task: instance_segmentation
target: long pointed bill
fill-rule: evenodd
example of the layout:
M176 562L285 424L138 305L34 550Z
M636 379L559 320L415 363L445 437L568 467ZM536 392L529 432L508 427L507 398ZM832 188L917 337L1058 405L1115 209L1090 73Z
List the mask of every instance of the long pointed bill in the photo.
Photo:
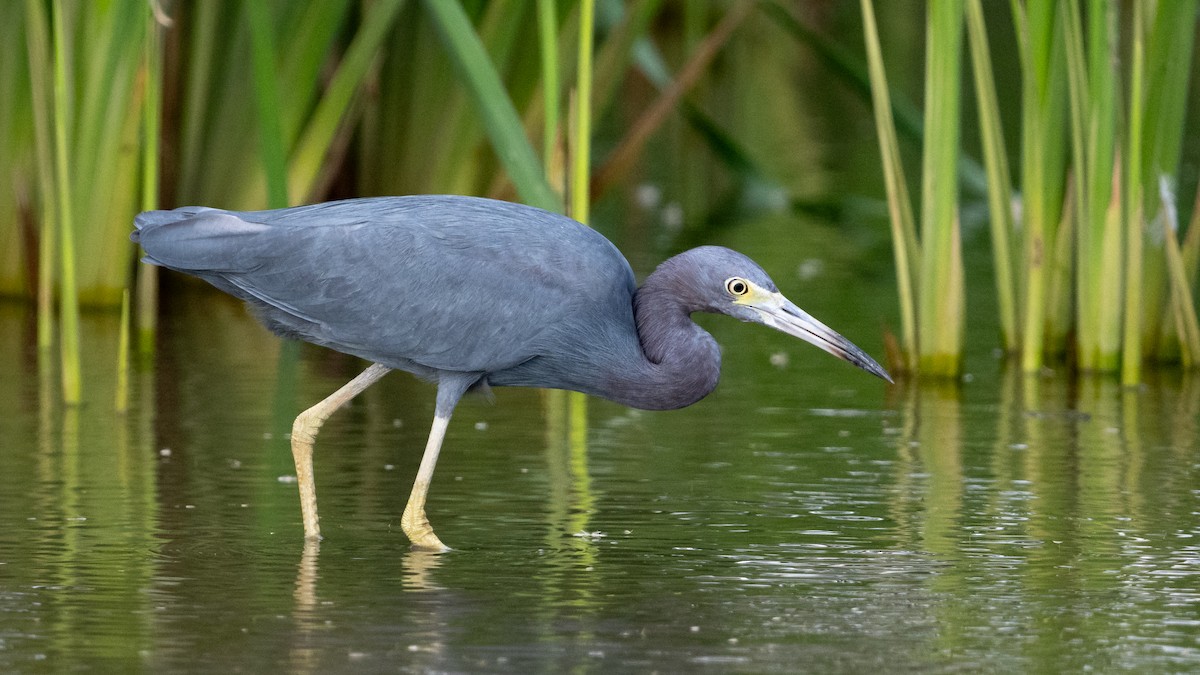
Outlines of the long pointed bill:
M858 347L839 334L808 314L779 293L770 293L763 300L745 305L755 311L761 323L808 342L827 352L891 383L893 379L879 364Z

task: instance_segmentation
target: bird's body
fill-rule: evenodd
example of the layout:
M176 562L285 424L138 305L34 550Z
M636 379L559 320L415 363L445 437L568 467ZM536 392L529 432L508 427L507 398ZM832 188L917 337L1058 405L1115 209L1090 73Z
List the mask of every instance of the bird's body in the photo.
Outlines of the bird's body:
M803 338L884 378L883 370L854 346L785 300L762 269L743 255L720 247L698 247L667 260L638 289L628 262L606 238L574 220L528 206L454 195L357 199L266 211L238 212L196 207L140 214L133 237L146 251L145 261L196 276L249 303L273 331L367 359L379 365L298 418L293 437L308 536L316 536L315 492L305 497L303 460L307 458L311 492L311 441L322 421L337 407L391 369L402 369L439 384L437 416L422 470L427 486L448 417L464 391L479 386L526 386L575 390L645 409L675 409L698 401L716 386L721 361L716 341L689 319L693 311L714 311L769 325ZM404 527L416 544L441 547L424 517L422 490L417 510L430 539L426 542Z
M713 390L719 368L719 353L714 342L696 326L692 343L675 344L677 360L691 356L678 373L660 372L674 365L666 354L653 361L643 350L634 315L635 276L621 253L599 233L569 218L519 204L445 195L350 200L268 211L236 212L191 207L141 216L139 238L147 252L147 261L203 278L224 291L249 302L273 331L435 380L448 375L473 376L478 384L568 389L605 397L640 408L678 408L692 403Z

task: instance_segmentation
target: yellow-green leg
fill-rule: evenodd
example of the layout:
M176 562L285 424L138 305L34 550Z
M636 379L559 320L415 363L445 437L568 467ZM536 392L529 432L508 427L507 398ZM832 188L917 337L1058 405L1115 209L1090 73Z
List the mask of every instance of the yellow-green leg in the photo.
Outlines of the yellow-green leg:
M320 533L312 459L314 441L323 423L334 412L389 372L390 368L376 363L325 399L298 415L294 422L291 438L291 446L296 468L305 536L309 540L321 539Z
M425 512L425 503L434 471L452 412L465 391L481 379L479 373L451 373L440 373L434 420L414 485L401 520L402 528L416 550L439 552L450 550L435 534Z
M440 415L435 417L414 485L401 520L402 529L411 541L414 549L430 551L444 551L449 550L435 534L425 512L426 499L449 419Z

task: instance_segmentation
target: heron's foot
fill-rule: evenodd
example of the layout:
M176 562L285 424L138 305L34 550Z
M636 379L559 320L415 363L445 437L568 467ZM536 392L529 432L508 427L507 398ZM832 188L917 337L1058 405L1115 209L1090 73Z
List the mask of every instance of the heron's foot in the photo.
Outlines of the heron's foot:
M405 509L401 523L403 531L413 545L410 547L414 550L439 553L451 550L436 535L425 514L423 509L414 509L411 504Z
M430 533L426 541L418 541L414 540L410 547L410 550L428 553L442 553L452 551L449 547L443 544L435 534Z

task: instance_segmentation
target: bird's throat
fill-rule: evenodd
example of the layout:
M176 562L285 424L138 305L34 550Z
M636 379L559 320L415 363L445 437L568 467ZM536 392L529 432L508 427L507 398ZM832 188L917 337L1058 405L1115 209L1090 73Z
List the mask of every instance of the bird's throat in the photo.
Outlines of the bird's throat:
M715 339L690 319L691 310L666 288L656 286L653 274L635 296L634 311L639 340L645 360L627 382L623 383L628 404L647 409L675 409L695 403L713 390L719 378L720 354Z

